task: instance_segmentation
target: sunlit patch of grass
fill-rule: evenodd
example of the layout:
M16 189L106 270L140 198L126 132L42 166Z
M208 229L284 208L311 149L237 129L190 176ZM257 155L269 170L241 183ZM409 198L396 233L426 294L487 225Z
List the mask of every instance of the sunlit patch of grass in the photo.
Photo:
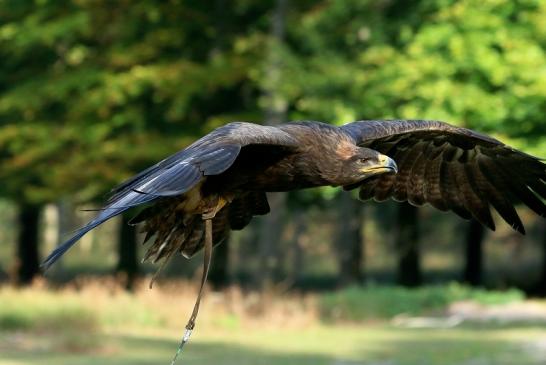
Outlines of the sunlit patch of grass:
M102 347L100 334L101 330L101 324L98 315L76 296L62 295L43 289L34 288L18 289L3 286L0 290L0 346L9 349L18 349L22 351L44 351L52 349L65 352L86 352Z
M42 291L34 289L29 289L17 290L13 288L5 287L0 290L0 329L7 330L32 330L41 331L48 330L53 331L57 330L92 331L96 330L99 325L98 320L95 313L85 306L80 299L75 296L69 297L60 297L54 292Z
M82 278L62 288L52 289L40 284L24 289L17 289L6 286L0 288L0 330L10 330L73 329L146 328L165 328L176 329L183 328L192 310L197 292L196 284L190 282L176 281L157 282L153 289L148 289L148 280L143 280L137 284L133 292L127 292L115 278L95 279ZM281 295L272 291L261 293L243 293L239 288L233 287L221 292L207 292L206 299L202 304L201 312L206 312L210 314L199 318L200 325L219 327L231 329L247 326L297 327L316 322L315 305L310 296Z
M340 320L345 321L358 321L384 319L389 319L400 314L419 315L442 311L455 302L467 300L486 305L505 304L524 300L526 296L521 292L514 289L506 291L490 291L468 287L454 283L446 286L428 286L411 289L400 287L377 287L373 286L359 287L352 287L339 291L321 295L319 299L319 309L322 318L328 321Z

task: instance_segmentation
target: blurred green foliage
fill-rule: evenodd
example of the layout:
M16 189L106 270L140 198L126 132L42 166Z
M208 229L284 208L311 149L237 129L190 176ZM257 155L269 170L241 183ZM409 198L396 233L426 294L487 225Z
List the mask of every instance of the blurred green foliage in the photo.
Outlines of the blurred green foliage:
M18 201L46 202L68 194L83 202L98 197L124 178L184 146L211 129L231 120L263 120L263 110L273 103L285 104L290 119L312 119L340 123L358 119L387 118L419 118L442 119L497 135L530 152L546 157L544 110L546 106L546 4L539 0L525 0L516 2L464 0L406 1L304 1L287 3L285 42L273 42L269 28L274 1L164 1L119 2L76 0L67 2L4 0L0 2L0 154L0 194ZM280 78L267 77L268 56L274 52ZM274 100L263 91L275 88Z
M292 95L297 95L296 109L304 115L344 123L354 119L391 118L438 119L496 134L504 139L510 138L520 147L542 156L546 156L546 123L543 118L546 107L546 34L543 21L546 17L546 3L536 0L515 2L463 0L459 1L419 1L378 3L373 1L324 2L324 6L305 13L294 31L299 47L295 47L293 69L286 73Z
M96 1L1 1L0 6L0 152L2 163L0 177L4 182L0 193L16 199L37 202L49 201L64 195L78 193L78 200L90 200L138 170L183 147L202 134L230 119L241 119L240 113L243 109L251 115L255 108L252 97L243 98L245 94L253 95L252 87L243 86L261 56L256 50L263 42L247 25L252 19L254 10L243 1L228 14L218 7L211 10L211 3L163 2L146 1L137 3Z

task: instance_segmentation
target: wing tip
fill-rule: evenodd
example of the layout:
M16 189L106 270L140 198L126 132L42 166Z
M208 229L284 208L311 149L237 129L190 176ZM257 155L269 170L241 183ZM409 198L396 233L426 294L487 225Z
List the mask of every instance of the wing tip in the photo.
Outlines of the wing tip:
M111 218L130 208L126 206L120 207L107 207L94 219L76 231L73 236L60 245L55 248L40 265L40 268L45 272L54 264L80 239L89 231L95 228Z
M54 249L40 265L40 268L45 272L54 264L74 245L87 231L82 228L80 231L68 240Z

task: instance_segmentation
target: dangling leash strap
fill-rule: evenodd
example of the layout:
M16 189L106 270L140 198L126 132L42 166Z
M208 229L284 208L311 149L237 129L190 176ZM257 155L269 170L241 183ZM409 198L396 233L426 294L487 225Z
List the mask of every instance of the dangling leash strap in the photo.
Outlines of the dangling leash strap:
M213 246L212 237L212 219L205 219L205 235L204 256L203 271L198 295L191 315L185 327L185 332L170 365L174 365L185 344L189 341L190 337L195 326L195 322L199 311L200 304L202 297L210 266Z

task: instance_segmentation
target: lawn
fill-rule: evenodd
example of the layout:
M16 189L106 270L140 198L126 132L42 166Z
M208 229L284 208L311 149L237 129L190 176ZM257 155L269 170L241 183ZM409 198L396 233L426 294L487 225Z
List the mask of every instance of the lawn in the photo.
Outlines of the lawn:
M311 365L372 364L392 365L455 364L496 364L516 364L520 365L543 364L546 357L546 329L528 328L508 328L486 329L466 328L435 330L426 329L403 329L382 325L376 326L318 325L306 329L272 330L253 329L226 331L205 330L197 332L179 360L179 364L268 365L286 365L307 364ZM109 332L100 335L100 339L86 339L84 334L78 334L81 338L62 338L68 334L44 333L40 334L2 333L0 339L0 365L42 364L72 365L111 364L168 364L177 346L176 333L144 330L133 331Z

